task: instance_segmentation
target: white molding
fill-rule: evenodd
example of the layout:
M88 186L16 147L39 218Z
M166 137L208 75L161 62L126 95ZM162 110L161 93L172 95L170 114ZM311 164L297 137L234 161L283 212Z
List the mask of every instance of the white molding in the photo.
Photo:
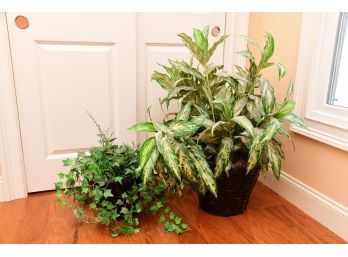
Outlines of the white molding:
M332 105L327 104L327 94L330 81L331 67L335 43L339 13L305 13L303 16L299 50L294 93L294 99L297 103L295 113L303 119L308 127L308 131L292 124L289 128L293 131L341 149L348 152L348 109Z
M302 135L306 136L321 142L335 147L345 151L348 151L348 143L344 138L336 136L332 134L325 133L324 131L320 131L312 127L308 127L308 129L303 128L293 124L291 124L290 127L291 130Z
M259 180L268 187L293 204L310 216L341 237L348 242L348 208L340 204L309 186L300 181L283 171L282 170L280 181L277 181L272 174L267 174L267 177L260 176Z
M6 201L5 200L4 196L3 181L1 175L0 178L0 202Z
M2 191L0 191L0 200L5 201L26 197L27 193L24 166L20 132L17 107L16 96L13 74L9 39L8 34L6 18L6 14L0 11L0 86L0 165L0 169L2 173Z
M234 68L234 65L238 65L244 67L246 63L246 58L236 53L239 51L246 50L247 44L246 40L242 36L248 36L249 17L249 13L245 12L246 13L234 13L228 12L230 13L226 13L225 24L225 34L230 36L226 40L224 44L224 59L223 63L226 71L232 72Z

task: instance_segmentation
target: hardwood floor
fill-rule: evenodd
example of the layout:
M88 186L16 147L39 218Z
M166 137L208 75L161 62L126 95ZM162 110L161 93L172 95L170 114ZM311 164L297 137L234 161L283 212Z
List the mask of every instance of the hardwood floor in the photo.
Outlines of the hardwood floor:
M28 198L0 204L0 243L127 243L253 243L346 243L345 241L266 187L258 183L252 195L248 209L244 214L226 218L213 216L202 211L198 206L197 194L189 190L182 198L171 201L171 206L183 219L190 227L190 232L179 235L164 232L158 221L158 216L141 216L141 233L129 236L121 236L117 238L111 238L107 230L100 225L81 223L73 217L68 208L64 210L57 205L53 192L47 192L30 194Z

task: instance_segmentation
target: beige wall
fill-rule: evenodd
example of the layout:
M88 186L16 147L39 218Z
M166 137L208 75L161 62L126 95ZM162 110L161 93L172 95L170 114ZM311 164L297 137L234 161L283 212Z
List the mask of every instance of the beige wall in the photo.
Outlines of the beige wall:
M348 152L335 148L298 134L290 132L295 141L296 151L294 152L291 144L287 139L283 140L286 160L283 163L282 170L325 195L331 198L341 204L348 207ZM295 80L296 72L296 68L302 13L251 13L249 23L249 37L259 42L264 42L263 35L266 31L272 33L275 39L275 54L273 58L273 62L281 62L287 67L288 72L283 81L277 83L277 74L276 70L271 68L264 73L265 77L271 81L275 88L277 97L283 97L287 88L287 83L290 79Z

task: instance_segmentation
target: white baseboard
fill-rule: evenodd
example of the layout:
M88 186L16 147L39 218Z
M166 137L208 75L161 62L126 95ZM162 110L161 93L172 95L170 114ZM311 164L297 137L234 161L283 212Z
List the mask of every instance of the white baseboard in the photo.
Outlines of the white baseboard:
M6 201L5 200L3 187L3 183L2 176L0 176L0 202Z
M266 177L260 176L259 181L280 195L303 211L310 216L341 237L348 242L348 208L338 203L307 185L291 176L285 172L282 172L280 181L276 180L273 175L269 174Z

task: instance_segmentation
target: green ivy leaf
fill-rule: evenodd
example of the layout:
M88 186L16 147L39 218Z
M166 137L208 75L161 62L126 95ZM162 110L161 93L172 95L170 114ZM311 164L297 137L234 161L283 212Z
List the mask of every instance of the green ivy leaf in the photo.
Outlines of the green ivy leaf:
M114 177L114 181L117 182L122 185L122 183L123 177L119 176L115 176L117 177Z
M111 189L105 189L104 192L103 196L104 194L104 198L113 197L113 195Z
M58 176L60 179L64 179L65 177L65 173L61 172L59 174L58 172Z
M187 230L188 226L187 224L182 223L181 225L182 229Z
M129 209L125 207L122 207L121 211L119 212L122 213L125 215L127 215L129 213Z
M63 166L67 167L68 166L72 166L73 164L73 160L71 159L66 159L64 160L63 161Z
M112 228L111 230L110 228L110 233L111 237L115 238L116 237L120 234L115 230L117 229Z
M161 215L159 220L161 221L159 222L164 222L166 220L164 215Z
M90 209L96 209L97 208L96 203L92 202L94 203L90 203L89 206Z
M175 223L175 224L179 225L180 224L182 219L179 217L175 217L174 221Z
M81 208L73 208L73 215L78 218L82 217L84 214L84 210Z
M176 215L172 212L170 212L169 217L171 220L174 220L175 216Z

